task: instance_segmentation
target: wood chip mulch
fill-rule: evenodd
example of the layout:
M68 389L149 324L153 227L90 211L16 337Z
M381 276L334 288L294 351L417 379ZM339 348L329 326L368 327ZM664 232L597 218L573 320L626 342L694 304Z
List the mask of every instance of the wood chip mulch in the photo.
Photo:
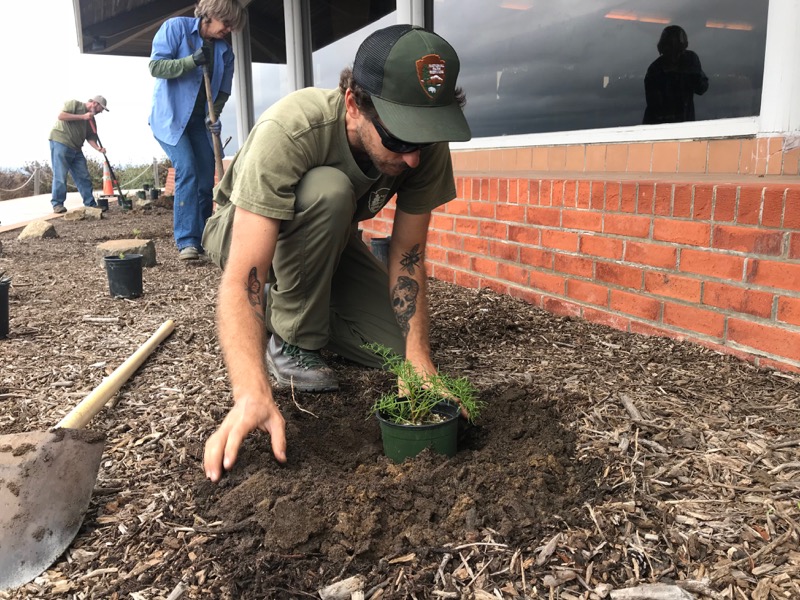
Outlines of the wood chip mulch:
M181 598L475 598L541 598L571 600L800 599L800 375L763 369L685 342L631 335L573 319L553 316L510 297L430 281L432 349L441 370L470 377L490 406L480 423L463 431L458 454L452 460L426 453L399 466L382 457L377 423L366 416L373 397L393 384L387 375L326 355L343 383L339 393L326 395L278 393L290 443L289 465L281 467L272 459L267 435L249 436L234 469L216 486L205 480L201 467L203 444L227 411L232 396L214 330L214 307L220 271L204 261L189 265L178 260L171 233L172 212L161 208L123 212L114 206L101 222L54 220L59 238L18 242L15 232L1 233L0 271L12 276L10 337L0 341L0 434L47 430L140 346L168 318L177 327L88 427L108 435L93 498L76 539L62 556L30 584L0 594L0 598L177 600ZM94 248L103 241L137 236L155 241L159 265L144 271L144 296L132 301L112 299Z

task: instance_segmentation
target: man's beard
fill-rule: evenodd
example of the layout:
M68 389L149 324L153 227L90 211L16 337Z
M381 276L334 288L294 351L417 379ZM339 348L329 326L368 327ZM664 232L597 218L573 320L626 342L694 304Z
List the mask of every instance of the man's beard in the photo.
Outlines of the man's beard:
M391 160L383 160L377 157L376 153L367 140L367 138L362 129L358 129L358 133L363 151L377 170L384 175L393 176L398 176L411 168L402 158ZM399 157L400 155L394 155Z

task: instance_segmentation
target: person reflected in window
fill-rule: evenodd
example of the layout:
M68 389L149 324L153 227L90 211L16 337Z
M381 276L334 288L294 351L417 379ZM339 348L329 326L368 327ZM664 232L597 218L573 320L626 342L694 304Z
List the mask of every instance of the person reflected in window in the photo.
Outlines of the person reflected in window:
M699 57L696 53L688 49L688 38L684 29L676 25L671 25L664 28L657 46L660 55L648 68L645 79L646 106L643 123L648 124L671 123L695 120L694 94L701 95L707 91L709 84L708 78L702 69Z

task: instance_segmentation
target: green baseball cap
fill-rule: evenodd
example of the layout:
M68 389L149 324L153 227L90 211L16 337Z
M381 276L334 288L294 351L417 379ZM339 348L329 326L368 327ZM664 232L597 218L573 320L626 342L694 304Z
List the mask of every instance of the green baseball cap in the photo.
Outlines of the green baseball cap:
M447 141L466 141L471 139L471 132L455 93L460 64L457 54L450 44L437 34L409 25L393 25L375 32L368 36L358 49L353 67L353 80L368 92L382 122L392 135L403 141L420 144Z

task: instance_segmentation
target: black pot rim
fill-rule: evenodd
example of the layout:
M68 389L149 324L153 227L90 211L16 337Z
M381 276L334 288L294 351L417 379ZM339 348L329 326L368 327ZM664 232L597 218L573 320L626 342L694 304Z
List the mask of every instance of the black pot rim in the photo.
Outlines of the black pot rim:
M105 262L113 262L128 261L137 260L144 257L142 254L134 253L129 254L125 254L122 258L117 255L109 255L104 257Z
M433 408L432 412L449 417L443 421L435 423L428 423L416 425L414 424L404 424L398 423L387 418L379 411L375 413L378 420L393 427L410 428L421 429L435 427L439 427L446 423L458 418L460 414L460 406L447 401L442 401Z

